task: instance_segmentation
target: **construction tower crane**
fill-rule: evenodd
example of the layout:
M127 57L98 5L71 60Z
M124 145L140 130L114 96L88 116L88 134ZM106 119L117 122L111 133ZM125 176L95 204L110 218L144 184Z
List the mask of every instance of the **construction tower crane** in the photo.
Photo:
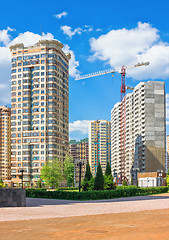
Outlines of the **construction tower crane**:
M125 100L126 89L134 90L132 89L134 88L126 86L125 82L126 70L127 69L143 66L148 66L149 64L149 62L141 62L143 63L138 63L132 66L126 67L128 66L122 66L121 70L117 70L113 68L108 69L106 70L100 71L93 73L80 76L79 76L74 80L80 80L98 76L103 75L110 73L112 73L119 72L121 75L121 86L120 90L121 96L121 100L120 127L121 130L120 135L120 147L121 151L120 166L120 181L121 183L123 179L127 180L126 176L125 175L125 152L126 134L126 98Z

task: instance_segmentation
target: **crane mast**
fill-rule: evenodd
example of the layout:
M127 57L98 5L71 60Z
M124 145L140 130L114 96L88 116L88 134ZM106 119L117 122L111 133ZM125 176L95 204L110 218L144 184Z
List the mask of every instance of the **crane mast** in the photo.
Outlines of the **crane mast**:
M138 63L132 66L127 67L123 66L122 67L120 71L112 68L110 69L105 70L93 73L80 76L74 80L78 80L85 79L106 74L111 73L120 72L121 76L121 85L120 89L121 97L121 102L120 121L120 151L121 149L120 158L120 172L119 170L120 178L120 182L121 184L123 179L128 180L125 175L125 162L126 158L125 154L126 138L126 96L125 98L126 93L126 89L134 90L132 89L134 88L126 86L125 82L126 70L126 69L138 67L143 66L148 66L149 64L149 62L141 62L143 63Z

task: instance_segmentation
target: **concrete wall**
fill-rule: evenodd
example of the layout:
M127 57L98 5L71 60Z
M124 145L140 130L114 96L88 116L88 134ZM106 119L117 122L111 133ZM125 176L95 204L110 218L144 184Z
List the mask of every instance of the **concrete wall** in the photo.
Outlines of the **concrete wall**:
M25 189L11 189L1 188L0 191L0 207L25 207L26 205L26 196Z
M166 143L165 139L166 135L165 111L165 86L164 82L160 82L156 81L158 82L149 82L145 83L145 126L146 148L146 164L145 162L146 167L145 172L161 170L165 171L165 155Z

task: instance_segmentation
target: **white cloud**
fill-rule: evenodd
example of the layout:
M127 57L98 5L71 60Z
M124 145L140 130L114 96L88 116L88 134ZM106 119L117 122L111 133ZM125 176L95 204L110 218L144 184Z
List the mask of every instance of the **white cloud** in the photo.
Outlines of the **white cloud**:
M71 48L66 44L65 44L63 48L63 50L65 53L69 53L71 54L71 58L69 62L69 73L71 77L78 77L80 72L79 72L77 68L78 68L79 64L79 62L75 60L75 55L73 51L69 49Z
M62 13L54 15L57 19L61 19L63 17L67 16L69 14L65 11L62 12Z
M93 27L89 25L85 25L82 27L78 27L73 30L72 29L70 26L65 25L60 27L64 34L71 38L76 34L80 35L84 32L89 32L93 31Z
M26 31L28 32L21 33L13 40L7 45L13 45L17 43L24 43L25 46L29 46L33 45L38 42L38 41L42 39L46 39L51 40L49 39L54 39L54 37L51 33L47 33L47 34L42 33L42 36L38 34L36 34L32 32Z
M79 36L82 32L82 29L78 27L79 28L75 28L73 31L72 28L70 26L64 25L66 26L62 26L60 27L64 34L70 37L71 39L72 37L73 36L77 33Z
M76 121L72 122L74 123L69 123L69 131L70 133L75 132L79 132L83 134L88 134L89 127L89 123L93 120L78 120Z
M12 29L9 27L6 29L0 30L0 42L4 44L5 45L10 42L10 38L11 36L9 34L10 31L14 31L14 29Z
M124 28L123 29L113 30L104 35L102 35L98 38L91 38L90 41L91 50L93 54L89 59L89 61L93 61L97 59L104 61L111 65L111 67L120 68L123 64L128 66L133 65L139 62L149 61L150 65L147 67L143 67L128 69L127 74L131 77L135 79L141 80L148 79L165 79L169 77L169 43L160 41L159 30L147 23L143 23L139 22L137 27L129 30Z

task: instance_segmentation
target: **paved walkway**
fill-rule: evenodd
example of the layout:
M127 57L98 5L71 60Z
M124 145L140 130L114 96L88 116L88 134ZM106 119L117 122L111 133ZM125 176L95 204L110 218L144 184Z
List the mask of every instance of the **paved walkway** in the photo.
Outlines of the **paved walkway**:
M0 208L0 221L10 221L23 220L38 219L57 218L92 215L117 213L134 212L147 210L164 209L169 209L169 193L165 194L150 196L132 197L116 199L105 200L85 201L73 201L65 200L49 199L27 198L27 206L22 208L17 207L15 208Z

